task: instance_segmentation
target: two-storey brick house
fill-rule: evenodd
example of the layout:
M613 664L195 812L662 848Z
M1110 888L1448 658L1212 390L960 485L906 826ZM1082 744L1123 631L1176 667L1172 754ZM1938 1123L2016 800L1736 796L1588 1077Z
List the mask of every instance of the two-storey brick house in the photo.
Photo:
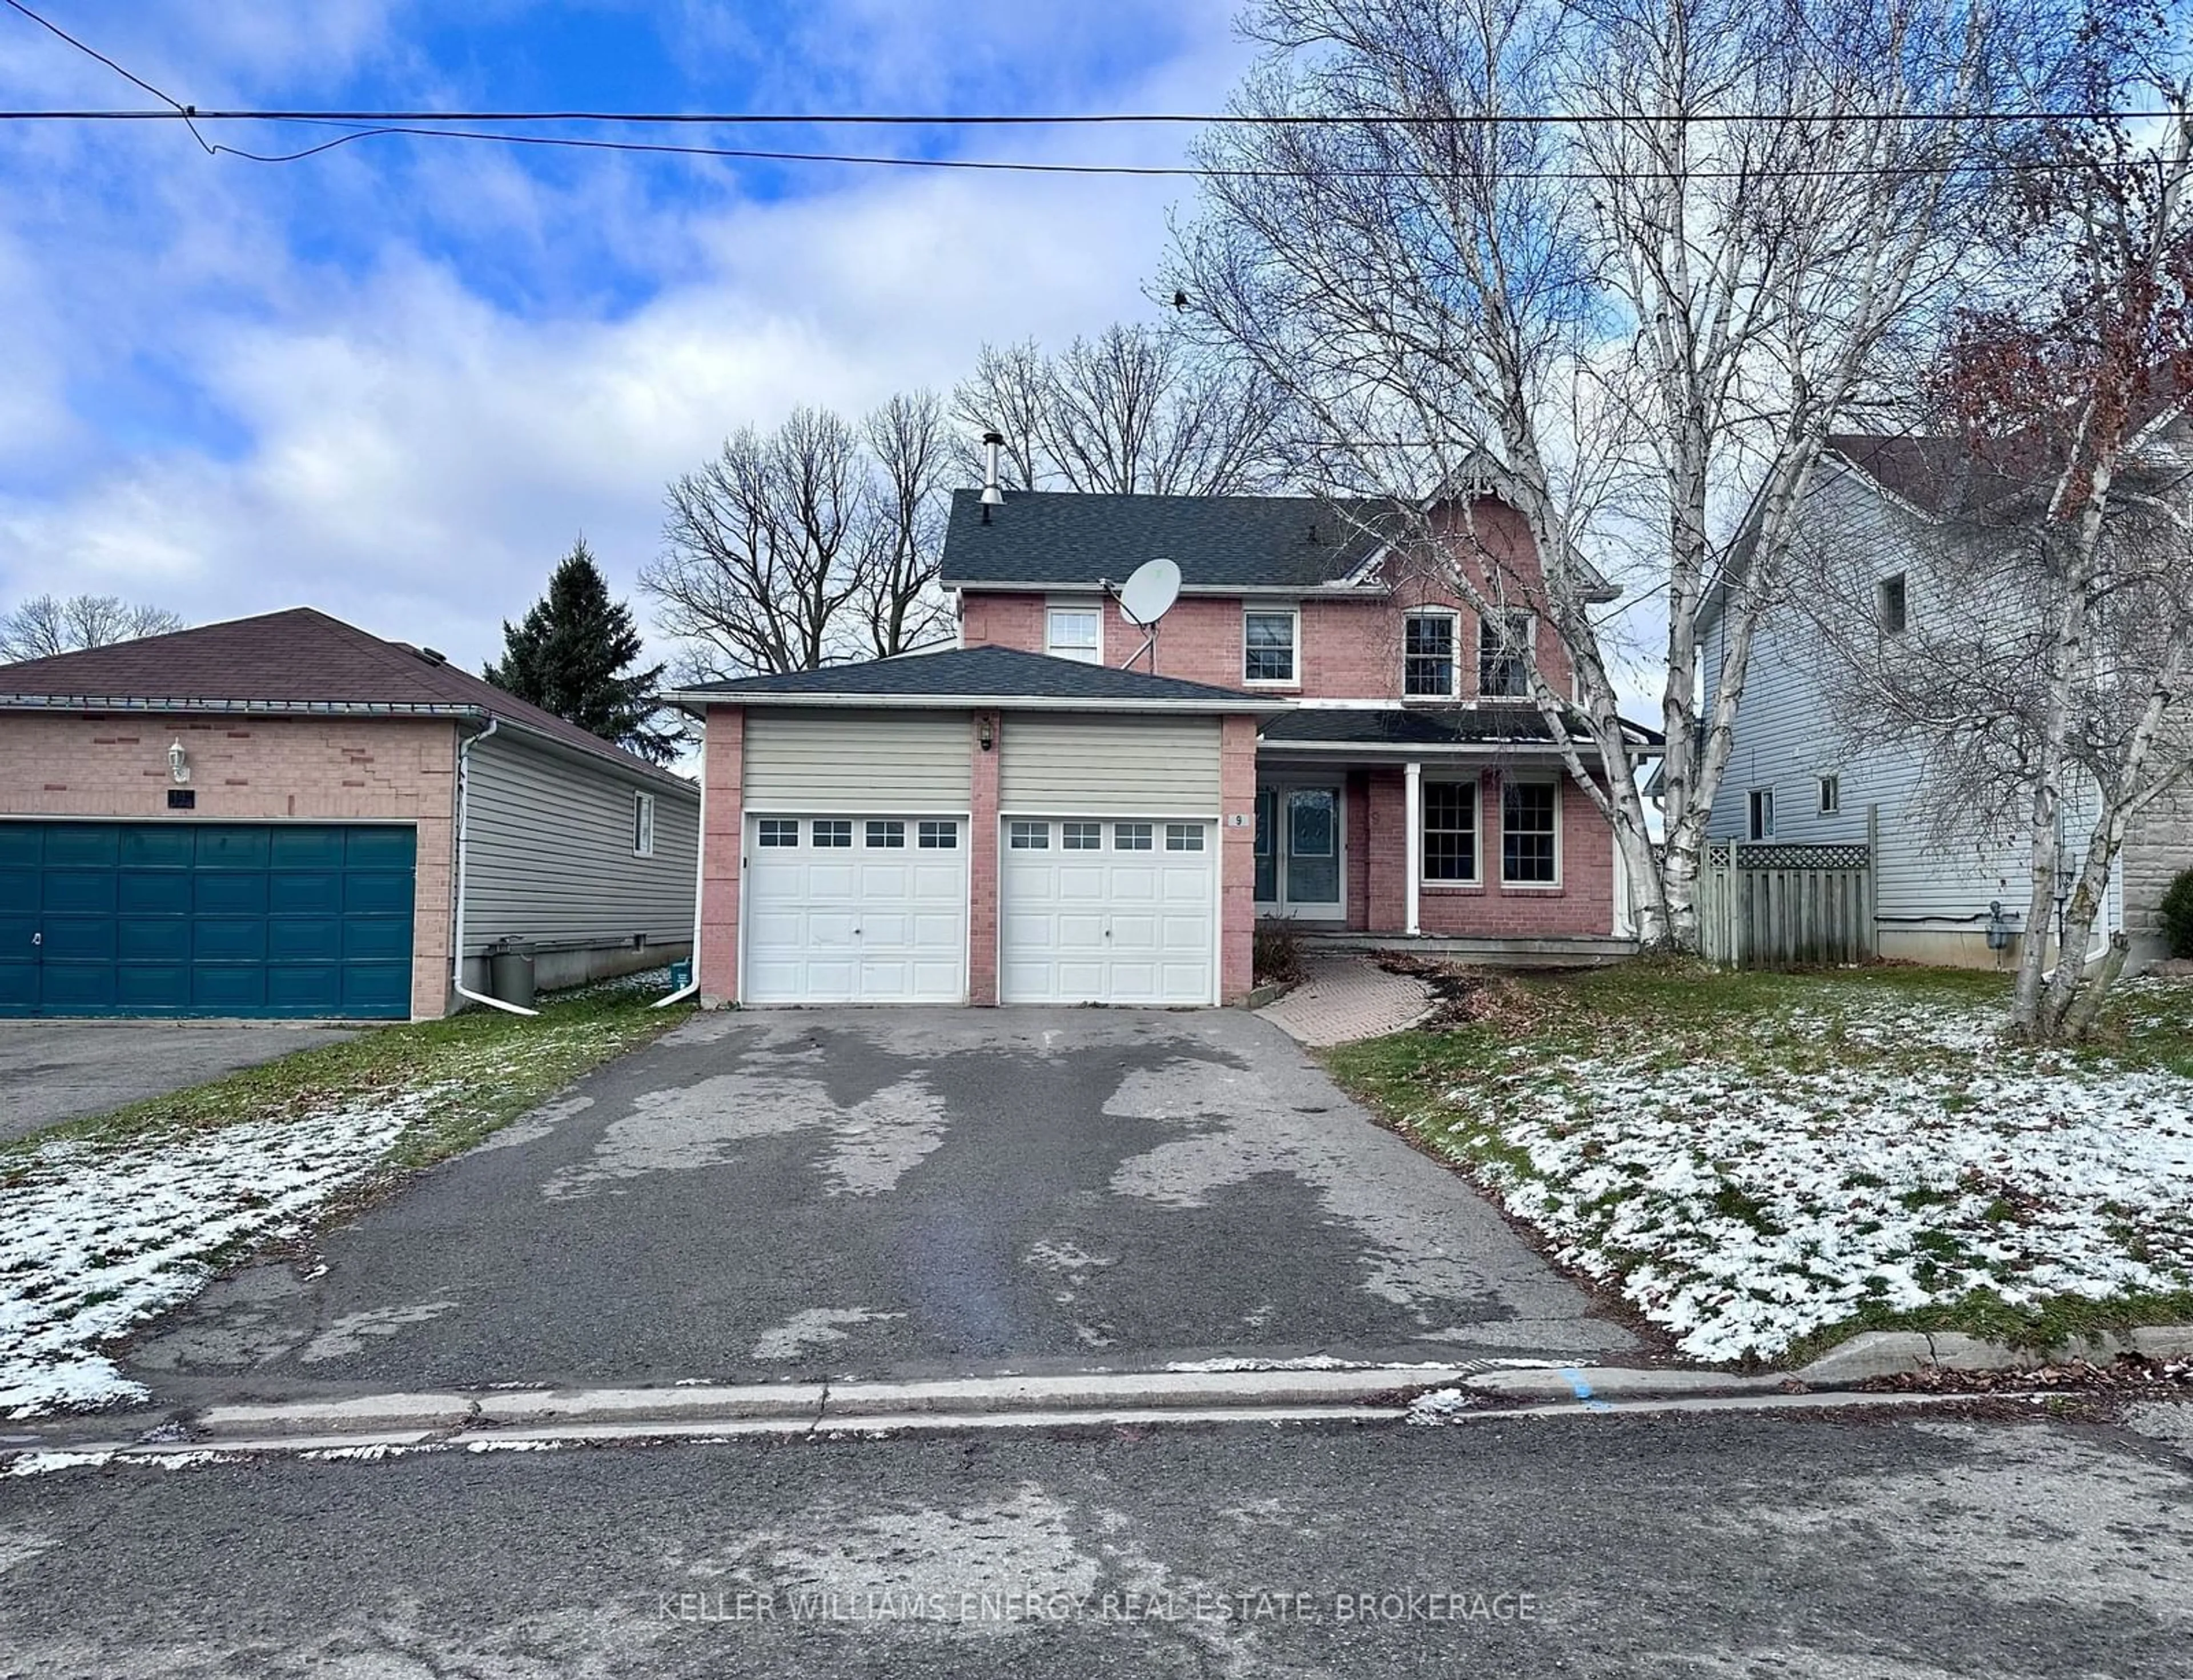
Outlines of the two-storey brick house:
M709 758L702 992L748 1002L926 1001L1213 1003L1246 993L1256 922L1285 917L1319 933L1516 941L1612 940L1626 921L1608 826L1567 775L1523 677L1527 659L1559 693L1572 681L1562 648L1532 610L1528 538L1509 509L1485 500L1469 508L1477 543L1503 543L1504 623L1485 623L1431 568L1406 568L1377 529L1313 498L1142 496L1007 492L993 506L971 489L954 498L941 579L957 606L960 647L950 652L714 685L684 696L707 719ZM1177 564L1182 587L1152 636L1121 613L1116 587L1154 557Z

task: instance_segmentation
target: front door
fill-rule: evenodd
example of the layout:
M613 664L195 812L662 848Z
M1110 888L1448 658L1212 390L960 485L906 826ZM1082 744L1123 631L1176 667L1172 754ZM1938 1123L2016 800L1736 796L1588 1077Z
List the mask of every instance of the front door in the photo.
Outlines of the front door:
M1255 846L1256 897L1259 913L1315 919L1338 919L1343 916L1341 788L1333 783L1267 781L1258 784Z

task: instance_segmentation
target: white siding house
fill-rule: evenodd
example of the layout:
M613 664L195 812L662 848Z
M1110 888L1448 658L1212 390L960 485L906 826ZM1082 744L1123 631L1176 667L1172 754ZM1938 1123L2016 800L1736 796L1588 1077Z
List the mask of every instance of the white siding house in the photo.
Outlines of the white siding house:
M1987 937L1995 906L2021 923L2030 898L2027 848L2023 836L1966 825L1946 832L1926 807L1916 748L1849 736L1839 721L1835 673L1803 606L1793 603L1773 611L1756 631L1730 760L1709 819L1713 838L1876 844L1880 950L1885 958L1988 967L2014 960L2014 951L1990 950ZM1916 623L1944 606L1930 587L1925 550L1910 534L1915 513L1848 460L1828 456L1807 511L1813 527L1852 532L1882 590L1875 595ZM2149 824L2128 844L2095 936L2100 945L2125 922L2122 887L2127 868L2144 883L2161 838ZM1709 615L1703 637L1707 694L1718 691L1726 651L1726 624ZM2075 852L2094 818L2093 791L2075 787L2063 820ZM2150 938L2133 951L2135 963L2160 954Z

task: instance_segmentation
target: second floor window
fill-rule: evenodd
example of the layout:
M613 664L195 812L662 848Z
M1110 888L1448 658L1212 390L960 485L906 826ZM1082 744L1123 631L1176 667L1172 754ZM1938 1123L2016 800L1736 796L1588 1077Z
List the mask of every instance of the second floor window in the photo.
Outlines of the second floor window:
M1297 682L1298 616L1293 610L1247 610L1244 621L1244 681L1251 683L1292 683Z
M1101 663L1101 615L1096 606L1052 606L1047 609L1046 652L1052 655L1090 663Z
M1406 697L1449 699L1456 697L1457 614L1446 611L1420 611L1404 617L1404 694Z
M1532 637L1532 617L1526 612L1489 613L1480 620L1479 657L1479 691L1481 698L1523 699L1530 697L1529 671Z

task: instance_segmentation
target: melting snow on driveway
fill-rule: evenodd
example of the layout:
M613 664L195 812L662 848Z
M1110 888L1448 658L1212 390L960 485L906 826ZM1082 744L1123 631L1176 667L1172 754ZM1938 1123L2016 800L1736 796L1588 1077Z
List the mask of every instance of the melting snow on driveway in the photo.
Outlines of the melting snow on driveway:
M192 1296L212 1274L209 1259L301 1232L306 1215L340 1189L365 1175L435 1094L421 1089L367 1105L280 1121L243 1123L209 1131L146 1134L119 1143L57 1140L34 1150L19 1181L0 1189L0 1414L17 1418L143 1397L143 1388L123 1377L101 1347L154 1314Z
M2063 1294L2098 1298L2193 1288L2193 1079L2030 1053L2000 1042L1968 1012L1915 1003L1896 1013L1875 1043L1846 1022L1846 1037L1867 1049L1836 1065L1778 1073L1705 1054L1668 1067L1649 1054L1553 1059L1518 1046L1512 1071L1447 1097L1469 1115L1452 1129L1509 1210L1544 1231L1557 1258L1619 1290L1694 1358L1716 1362L1778 1356L1795 1339L1874 1306L1911 1310L1988 1289L2016 1306Z

